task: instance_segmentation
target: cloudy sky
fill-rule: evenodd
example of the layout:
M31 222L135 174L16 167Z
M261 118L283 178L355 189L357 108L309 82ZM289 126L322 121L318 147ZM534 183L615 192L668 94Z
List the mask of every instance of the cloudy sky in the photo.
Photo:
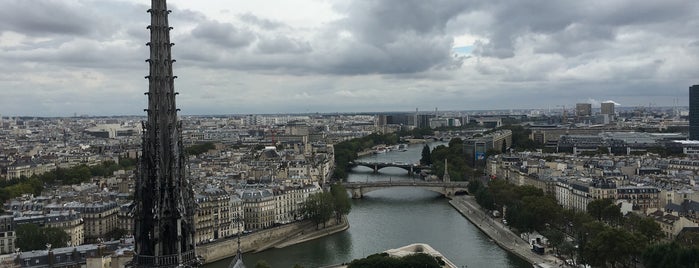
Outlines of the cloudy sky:
M591 0L587 1L501 0L360 0L348 1L314 0L275 1L171 0L169 4L174 58L178 102L183 114L224 114L389 111L434 110L453 110L570 107L579 102L615 101L624 106L672 106L677 99L680 105L687 105L688 86L699 82L699 0ZM64 116L76 114L101 115L142 115L146 106L147 72L148 43L149 1L120 0L1 0L0 5L0 115Z

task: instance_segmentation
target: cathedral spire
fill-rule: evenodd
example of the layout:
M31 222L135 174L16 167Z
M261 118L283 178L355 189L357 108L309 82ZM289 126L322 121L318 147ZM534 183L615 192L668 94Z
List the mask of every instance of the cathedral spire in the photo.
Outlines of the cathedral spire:
M193 211L193 193L191 185L185 175L185 159L181 136L181 124L178 120L175 100L174 79L172 68L171 48L174 44L170 42L170 29L167 17L171 11L167 9L166 0L152 0L152 5L148 12L151 16L151 23L147 28L150 32L150 41L146 44L150 49L150 57L146 61L149 65L149 75L145 77L149 82L148 97L147 121L143 123L142 155L139 162L135 195L135 253L133 267L189 267L197 265L198 261L195 252Z

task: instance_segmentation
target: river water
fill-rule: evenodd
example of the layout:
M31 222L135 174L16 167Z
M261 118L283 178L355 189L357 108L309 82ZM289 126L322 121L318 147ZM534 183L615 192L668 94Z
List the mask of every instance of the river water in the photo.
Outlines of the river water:
M297 264L307 268L324 266L346 262L372 254L414 243L427 243L460 267L532 267L527 262L500 248L448 204L448 200L435 193L426 190L406 187L380 190L365 194L363 199L352 201L352 209L348 217L350 227L347 231L281 249L273 249L258 253L245 253L243 258L247 267L254 267L259 260L264 260L273 267L290 268ZM408 176L407 171L397 168L383 168L375 175L371 169L364 167L355 167L348 177L348 181L408 180L419 179ZM383 154L361 157L361 161L394 162L404 162L413 163L419 160L423 145L410 145L405 152L393 151ZM208 268L225 268L231 260L227 259L204 266ZM444 143L430 143L431 148Z

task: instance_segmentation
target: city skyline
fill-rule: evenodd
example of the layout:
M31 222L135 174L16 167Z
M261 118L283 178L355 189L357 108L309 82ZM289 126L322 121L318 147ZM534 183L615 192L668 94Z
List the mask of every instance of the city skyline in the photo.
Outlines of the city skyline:
M436 4L417 1L391 1L338 3L331 1L303 1L269 4L193 1L170 1L176 27L173 32L175 72L178 76L179 106L183 115L356 112L434 110L465 110L542 108L579 103L594 103L612 100L624 106L687 106L687 87L697 84L699 41L693 34L699 23L699 4L692 1L637 2L633 1L565 2L540 4L532 2L512 3L465 1L442 1ZM147 102L141 96L148 88L145 69L147 30L147 1L7 1L0 4L0 113L4 116L70 116L76 114L103 115L140 115Z

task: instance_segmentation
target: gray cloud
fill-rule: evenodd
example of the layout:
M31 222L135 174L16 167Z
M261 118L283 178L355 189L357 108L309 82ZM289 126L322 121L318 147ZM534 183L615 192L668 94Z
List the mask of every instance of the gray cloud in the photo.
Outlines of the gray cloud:
M309 42L295 39L284 36L279 35L271 38L261 38L257 46L258 50L262 53L266 54L289 53L307 53L313 50Z
M2 3L2 8L0 8L0 32L7 31L12 31L34 36L40 36L50 34L86 35L97 31L93 26L98 23L97 19L91 17L86 13L80 11L83 7L81 3L72 3L68 5L64 2L59 1L45 0L28 1L18 0L7 0Z
M699 26L699 2L688 0L648 1L617 0L569 1L475 1L469 0L409 1L390 0L386 1L356 1L335 3L336 19L319 25L296 29L283 21L248 13L215 19L208 14L171 6L173 55L178 61L174 70L179 77L176 86L182 93L178 102L186 113L216 113L414 110L415 106L424 109L477 109L523 107L545 107L551 103L564 104L587 99L611 99L625 105L663 104L686 95L687 86L697 83L699 43L695 34ZM61 115L80 113L138 114L145 105L141 93L148 87L142 76L148 71L146 65L149 16L146 5L120 1L26 1L8 0L0 5L0 113ZM454 56L454 38L464 35L473 41L473 48L470 56Z
M240 29L229 23L222 23L215 21L206 21L199 24L191 31L192 37L201 39L205 41L217 44L223 47L233 48L244 47L250 44L255 39L255 35L244 29Z
M238 18L244 22L248 23L270 30L287 26L283 23L275 21L269 19L261 18L250 13L246 13L238 16Z

